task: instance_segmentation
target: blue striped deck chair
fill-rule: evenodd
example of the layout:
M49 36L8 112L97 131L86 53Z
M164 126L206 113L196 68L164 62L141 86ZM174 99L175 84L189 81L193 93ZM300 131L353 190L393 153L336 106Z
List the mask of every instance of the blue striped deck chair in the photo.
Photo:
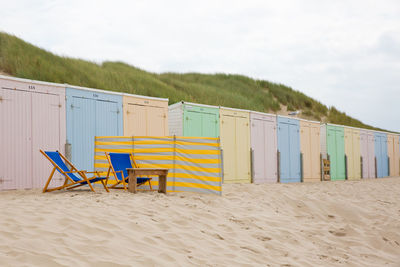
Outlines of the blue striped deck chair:
M114 175L116 183L109 187L111 189L127 189L128 179L128 175L127 168L139 168L135 161L131 153L111 153L105 152L106 156L109 163L109 167ZM144 184L148 182L151 191L152 190L151 179L153 178L149 178L137 177L137 185L139 186ZM123 187L117 187L122 184ZM132 164L133 161L133 166Z
M80 186L89 185L90 189L94 192L95 191L92 185L94 183L100 181L107 192L109 192L107 186L108 177L100 177L99 172L88 172L84 170L79 170L73 166L73 165L67 158L57 151L45 151L39 150L51 163L54 167L43 189L43 193L58 190L65 189L69 190ZM64 185L52 188L48 188L50 182L53 177L56 170L62 174L65 178ZM92 173L96 176L89 178L88 179L87 175ZM67 164L72 167L70 169Z

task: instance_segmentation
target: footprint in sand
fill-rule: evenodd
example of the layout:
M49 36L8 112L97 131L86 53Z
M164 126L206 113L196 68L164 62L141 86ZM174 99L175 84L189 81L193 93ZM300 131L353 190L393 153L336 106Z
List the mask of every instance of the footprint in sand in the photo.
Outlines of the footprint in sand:
M257 239L264 242L266 241L270 241L272 238L264 236L256 236Z
M345 232L335 231L330 230L329 232L334 235L340 237L346 236L346 233Z

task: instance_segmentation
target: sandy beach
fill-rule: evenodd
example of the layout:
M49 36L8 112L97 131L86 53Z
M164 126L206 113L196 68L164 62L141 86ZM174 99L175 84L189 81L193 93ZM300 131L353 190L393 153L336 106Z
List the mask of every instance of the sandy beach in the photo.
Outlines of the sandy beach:
M64 191L43 194L38 190L27 190L0 192L0 260L1 266L186 266L194 265L203 266L400 266L400 177L357 181L292 184L245 184L223 185L223 197L211 195L184 193L159 194L155 192L141 192L136 194L115 190L108 194L98 187L96 194L86 190Z

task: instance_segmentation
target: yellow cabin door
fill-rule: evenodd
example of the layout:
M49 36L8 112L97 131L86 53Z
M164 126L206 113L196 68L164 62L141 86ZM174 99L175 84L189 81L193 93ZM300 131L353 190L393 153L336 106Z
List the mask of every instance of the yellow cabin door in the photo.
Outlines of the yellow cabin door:
M235 182L236 172L236 167L235 160L236 162L235 141L235 118L231 116L221 115L221 127L220 131L221 137L221 145L223 150L223 154L224 182L228 183L231 182Z
M235 155L236 171L235 181L239 183L251 183L250 164L250 139L249 134L250 136L249 125L249 119L242 117L236 117L236 126L235 124L236 132L236 137L235 135L236 143L236 151Z
M125 130L124 135L129 136L145 136L147 135L147 131L146 106L136 105L132 104L128 104L126 110L125 116L127 116L125 120Z
M310 136L310 127L306 125L305 125L301 127L300 134L300 141L301 139L300 146L301 144L302 161L303 165L302 166L303 176L303 180L308 182L311 177L311 152L310 141L311 143Z
M147 107L147 125L148 130L147 135L150 136L165 136L166 134L166 120L167 116L166 115L166 109L159 107Z
M321 126L317 125L316 126L312 126L310 129L310 143L311 151L310 155L311 167L311 178L315 181L320 181L321 174L321 170L320 153L321 155L320 142L317 140L320 140L320 127Z

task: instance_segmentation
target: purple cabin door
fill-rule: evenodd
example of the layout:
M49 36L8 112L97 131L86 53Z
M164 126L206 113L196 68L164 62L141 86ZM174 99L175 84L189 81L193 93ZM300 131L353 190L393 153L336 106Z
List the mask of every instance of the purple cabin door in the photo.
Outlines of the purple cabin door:
M1 144L0 155L0 160L1 164L0 171L0 190L32 188L32 148L31 131L32 127L31 120L31 93L24 91L0 88L0 120L3 125L7 125L7 127L0 127L0 140Z
M271 116L251 113L251 142L252 148L254 152L253 165L253 182L256 183L277 182L277 150L276 127L276 120L275 116Z
M51 168L49 162L39 151L41 149L45 151L48 150L56 150L60 145L60 111L61 107L60 106L59 96L50 94L33 93L32 96L32 120L32 125L35 125L32 129L32 153L33 157L32 175L33 180L32 184L33 188L40 188L44 186L49 176ZM64 178L56 171L49 187L59 186L64 182Z
M368 178L375 178L375 152L374 137L373 133L369 132L368 133L367 137L368 153L367 159L368 163Z

